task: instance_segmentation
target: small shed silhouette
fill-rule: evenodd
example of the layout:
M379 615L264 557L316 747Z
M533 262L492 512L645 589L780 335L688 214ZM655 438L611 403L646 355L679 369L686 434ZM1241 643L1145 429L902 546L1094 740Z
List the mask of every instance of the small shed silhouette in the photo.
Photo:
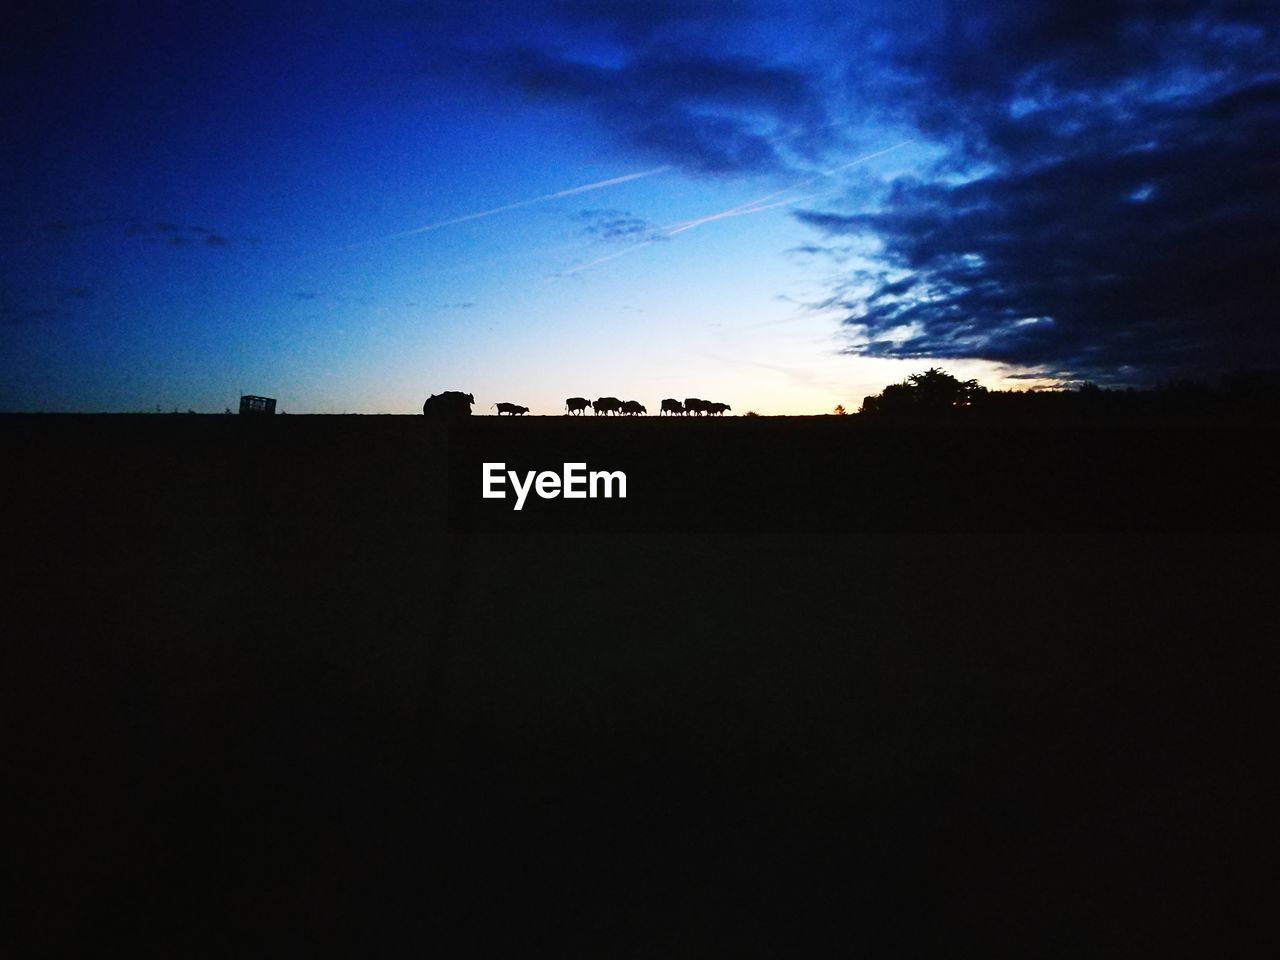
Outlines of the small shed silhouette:
M244 415L271 415L275 413L276 403L276 398L247 395L243 395L240 399L239 414Z

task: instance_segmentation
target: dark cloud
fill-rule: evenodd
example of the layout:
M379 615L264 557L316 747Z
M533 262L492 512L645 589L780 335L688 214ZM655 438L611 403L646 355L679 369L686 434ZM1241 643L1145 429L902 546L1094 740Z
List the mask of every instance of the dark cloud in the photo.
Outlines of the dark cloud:
M135 219L100 218L76 221L54 221L43 225L44 232L52 238L69 238L88 230L99 228L118 230L122 228L125 237L177 247L181 247L198 243L206 246L224 247L236 242L231 238L204 226L186 226L172 222Z
M0 304L0 326L18 327L30 324L41 324L63 319L71 315L65 310L57 307L45 306L18 306L10 304Z
M0 287L0 325L16 326L66 320L74 317L78 308L94 298L95 290L87 285L57 286L38 283Z
M611 43L622 49L670 46L688 38L689 34L712 38L732 24L741 22L757 13L755 4L741 0L550 0L539 0L515 7L507 0L477 0L464 4L451 0L419 0L398 4L395 16L406 26L428 26L423 36L433 56L448 58L452 51L517 44L534 37L551 48L565 45L566 41Z
M609 0L601 3L552 1L523 5L517 13L509 4L419 4L406 11L406 23L416 24L422 69L429 74L455 75L498 90L504 98L517 94L526 102L563 107L591 116L618 142L689 171L701 173L761 172L791 168L795 156L811 161L827 138L830 124L818 64L802 57L765 54L781 47L772 36L788 23L767 17L752 3Z
M584 231L594 239L609 242L633 242L667 240L667 236L661 232L658 226L627 211L601 209L580 211L576 217L584 224Z
M205 227L195 226L186 226L169 222L135 222L130 224L127 233L152 242L161 242L174 247L184 247L197 244L208 247L226 247L232 242L228 237Z
M794 67L766 65L740 57L708 54L678 56L633 52L620 65L601 66L535 49L526 48L504 52L501 67L505 80L531 98L589 107L614 134L658 157L695 171L715 173L778 170L788 166L774 142L779 132L798 124L822 125L827 122L820 98L809 77Z
M607 31L613 36L634 42L649 41L674 25L707 22L715 24L742 17L751 7L737 0L634 0L552 0L545 5L547 15L568 23L591 23Z
M1027 0L1013 5L989 0L940 0L934 16L923 18L914 30L899 30L880 65L891 70L853 70L853 83L865 92L872 92L881 111L905 120L931 136L960 140L965 150L958 163L979 159L1032 162L1042 157L1045 137L1058 134L1060 139L1113 132L1134 118L1134 109L1162 99L1175 100L1207 85L1221 92L1275 70L1276 4L1246 0Z
M844 306L868 342L853 348L856 353L919 358L977 358L1038 366L1058 374L1134 381L1280 360L1275 308L1280 299L1280 271L1274 270L1276 229L1280 221L1280 60L1275 53L1280 9L1273 4L1172 2L1165 4L949 3L942 27L950 42L935 48L907 39L890 52L900 95L891 110L951 146L949 155L929 179L899 180L880 204L863 212L804 211L799 218L831 235L866 234L882 243L881 273L849 275L827 304Z

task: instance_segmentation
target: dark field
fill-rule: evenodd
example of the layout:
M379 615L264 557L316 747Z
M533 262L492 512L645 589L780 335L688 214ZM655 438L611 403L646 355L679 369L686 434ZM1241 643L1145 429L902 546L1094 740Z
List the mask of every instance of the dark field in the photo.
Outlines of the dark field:
M1274 703L1277 694L1274 427L1170 420L1105 424L872 425L834 418L673 422L474 418L450 426L412 417L0 417L8 461L4 509L10 597L1 626L16 748L7 752L14 835L4 930L29 955L279 956L288 948L378 956L805 957L958 955L974 945L1027 956L1233 955L1258 945L1275 901ZM576 461L628 473L627 501L480 501L478 463L493 458L525 471Z

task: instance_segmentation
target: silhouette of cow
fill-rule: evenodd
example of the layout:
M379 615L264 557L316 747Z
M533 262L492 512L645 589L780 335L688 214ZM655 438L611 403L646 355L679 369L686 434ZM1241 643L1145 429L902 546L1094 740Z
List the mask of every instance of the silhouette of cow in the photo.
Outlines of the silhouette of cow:
M470 415L474 399L471 394L454 391L445 391L438 395L432 395L424 402L423 413L427 416L449 416Z
M566 410L567 414L572 415L576 413L578 415L583 415L585 409L591 406L591 401L582 397L571 397L566 400Z
M699 416L706 411L709 402L694 398L687 398L684 402L685 413Z
M708 415L721 416L727 410L731 410L731 407L727 404L716 402L705 404L705 408Z
M497 415L501 416L504 412L512 416L521 415L530 412L528 407L510 403L500 402L495 405L497 410Z
M669 413L673 415L684 415L685 409L679 400L671 398L661 400L660 416L664 413Z
M595 415L614 413L620 415L623 404L619 399L612 397L602 397L593 402L593 406Z
M628 400L623 403L621 412L631 416L642 414L647 415L647 407L634 400Z

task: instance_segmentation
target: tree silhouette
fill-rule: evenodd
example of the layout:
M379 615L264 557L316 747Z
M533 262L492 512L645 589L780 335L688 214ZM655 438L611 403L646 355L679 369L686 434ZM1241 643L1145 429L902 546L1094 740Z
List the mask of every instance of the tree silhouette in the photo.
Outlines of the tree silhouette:
M980 386L975 379L962 381L940 368L934 367L920 373L910 375L902 383L889 385L878 395L864 398L860 412L872 414L902 414L906 413L937 414L969 406L986 393L986 389Z

